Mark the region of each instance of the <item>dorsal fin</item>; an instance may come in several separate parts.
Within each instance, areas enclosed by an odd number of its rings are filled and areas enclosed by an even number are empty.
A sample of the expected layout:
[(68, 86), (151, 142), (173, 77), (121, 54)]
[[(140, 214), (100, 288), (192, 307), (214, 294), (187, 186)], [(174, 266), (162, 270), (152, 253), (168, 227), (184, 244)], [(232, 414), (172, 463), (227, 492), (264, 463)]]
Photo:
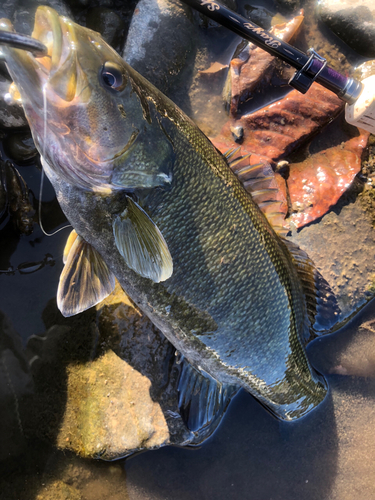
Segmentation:
[(315, 267), (313, 262), (304, 251), (299, 248), (296, 244), (285, 238), (280, 238), (287, 248), (289, 252), (300, 279), (306, 300), (307, 309), (310, 325), (313, 329), (313, 333), (305, 339), (306, 343), (317, 336), (329, 331), (339, 319), (340, 309), (335, 296), (327, 282)]
[(238, 152), (241, 148), (241, 146), (236, 147), (238, 148), (233, 147), (226, 151), (223, 155), (227, 160), (227, 161)]
[[(247, 154), (236, 158), (228, 162), (231, 169), (241, 182), (247, 192), (250, 193), (253, 199), (264, 214), (275, 231), (280, 236), (286, 236), (288, 230), (283, 227), (285, 215), (280, 209), (282, 203), (279, 198), (279, 189), (276, 181), (274, 172), (270, 164), (266, 163), (259, 163), (252, 165), (245, 162), (252, 154)], [(236, 151), (237, 153), (239, 148), (235, 150), (229, 150), (233, 156)]]
[(115, 286), (115, 278), (98, 252), (88, 243), (83, 239), (73, 230), (69, 236), (64, 251), (64, 259), (65, 265), (61, 274), (57, 294), (57, 305), (62, 314), (67, 317), (77, 314), (95, 305), (108, 296), (113, 290)]
[(133, 200), (127, 196), (127, 207), (121, 215), (117, 216), (113, 223), (113, 229), (116, 245), (120, 253), (126, 262), (127, 266), (142, 276), (150, 279), (155, 282), (165, 281), (172, 275), (173, 269), (173, 261), (166, 242), (159, 229), (142, 208)]

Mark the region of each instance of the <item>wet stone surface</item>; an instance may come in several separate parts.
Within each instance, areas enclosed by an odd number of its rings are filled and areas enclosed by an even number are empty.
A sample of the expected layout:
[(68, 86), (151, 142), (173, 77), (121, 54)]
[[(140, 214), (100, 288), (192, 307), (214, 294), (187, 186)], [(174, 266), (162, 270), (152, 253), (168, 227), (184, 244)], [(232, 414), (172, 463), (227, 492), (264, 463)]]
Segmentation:
[(114, 460), (145, 449), (153, 449), (168, 445), (180, 445), (199, 444), (213, 432), (221, 420), (196, 433), (189, 432), (179, 414), (177, 386), (180, 368), (176, 363), (175, 349), (152, 323), (137, 310), (117, 284), (116, 291), (98, 306), (96, 316), (94, 310), (66, 320), (59, 315), (52, 304), (46, 311), (46, 322), (50, 326), (44, 335), (30, 337), (27, 352), (36, 389), (35, 414), (31, 421), (26, 415), (21, 417), (32, 436), (36, 432), (32, 427), (38, 415), (43, 417), (43, 424), (36, 433), (47, 442), (55, 436), (57, 448), (70, 450), (85, 458), (101, 458), (107, 460)]
[(125, 24), (121, 18), (116, 13), (109, 9), (104, 7), (95, 7), (88, 10), (86, 18), (86, 26), (91, 29), (100, 33), (103, 37), (105, 41), (118, 50), (122, 47), (125, 35)]
[(319, 3), (319, 15), (321, 20), (340, 38), (361, 55), (367, 57), (375, 58), (375, 31), (374, 8), (373, 3), (369, 0), (362, 1), (360, 5), (355, 0), (346, 0), (342, 1), (334, 0), (324, 0)]

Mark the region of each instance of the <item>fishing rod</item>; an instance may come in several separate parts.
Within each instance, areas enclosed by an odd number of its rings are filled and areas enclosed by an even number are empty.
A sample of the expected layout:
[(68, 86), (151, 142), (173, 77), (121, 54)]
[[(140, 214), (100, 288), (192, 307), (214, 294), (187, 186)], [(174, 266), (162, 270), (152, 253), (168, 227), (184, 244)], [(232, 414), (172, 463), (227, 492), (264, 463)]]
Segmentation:
[(311, 85), (315, 81), (334, 93), (346, 103), (345, 117), (347, 122), (375, 133), (375, 75), (367, 78), (361, 82), (351, 77), (347, 77), (328, 67), (326, 59), (318, 54), (311, 47), (307, 54), (290, 45), (254, 23), (250, 20), (238, 14), (215, 0), (181, 0), (181, 1), (254, 44), (271, 54), (281, 59), (297, 70), (293, 76), (287, 83), (303, 94), (307, 92)]

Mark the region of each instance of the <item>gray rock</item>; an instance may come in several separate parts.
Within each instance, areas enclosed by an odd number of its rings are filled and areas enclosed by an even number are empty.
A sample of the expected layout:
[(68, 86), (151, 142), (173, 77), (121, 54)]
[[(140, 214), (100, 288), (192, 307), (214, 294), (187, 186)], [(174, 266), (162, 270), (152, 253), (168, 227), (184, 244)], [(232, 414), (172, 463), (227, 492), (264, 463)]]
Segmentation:
[(11, 134), (3, 144), (5, 153), (14, 161), (22, 164), (27, 163), (34, 159), (38, 154), (33, 140), (30, 132)]
[(360, 5), (354, 0), (322, 0), (319, 5), (319, 17), (333, 32), (359, 54), (365, 57), (375, 57), (375, 21), (373, 15), (374, 10), (372, 0), (364, 0)]
[(89, 9), (86, 19), (86, 26), (91, 29), (100, 33), (103, 37), (105, 41), (117, 50), (123, 47), (125, 34), (125, 24), (121, 18), (114, 12), (110, 9), (103, 7), (96, 7)]
[(63, 0), (20, 0), (15, 11), (13, 19), (13, 24), (15, 31), (26, 34), (31, 35), (34, 24), (35, 12), (38, 6), (45, 5), (49, 6), (56, 10), (61, 15), (63, 15), (73, 19), (73, 13)]
[(15, 11), (18, 6), (18, 0), (2, 0), (1, 4), (0, 5), (0, 19), (3, 18), (11, 19), (13, 16)]
[(293, 13), (296, 13), (300, 8), (300, 1), (298, 0), (275, 0), (275, 5), (278, 11), (279, 12), (285, 15), (289, 15)]
[(306, 251), (315, 264), (317, 268), (330, 285), (338, 300), (341, 311), (340, 321), (347, 319), (356, 311), (360, 309), (374, 294), (374, 273), (375, 247), (374, 243), (375, 232), (370, 219), (359, 198), (350, 200), (344, 195), (343, 199), (328, 213), (318, 223), (314, 223), (304, 228), (298, 233), (293, 235), (293, 241)]
[(124, 49), (123, 56), (128, 63), (164, 93), (171, 97), (171, 90), (181, 83), (186, 93), (188, 86), (180, 82), (179, 76), (182, 69), (189, 66), (194, 60), (196, 49), (196, 37), (195, 29), (189, 9), (177, 0), (140, 0), (134, 13)]

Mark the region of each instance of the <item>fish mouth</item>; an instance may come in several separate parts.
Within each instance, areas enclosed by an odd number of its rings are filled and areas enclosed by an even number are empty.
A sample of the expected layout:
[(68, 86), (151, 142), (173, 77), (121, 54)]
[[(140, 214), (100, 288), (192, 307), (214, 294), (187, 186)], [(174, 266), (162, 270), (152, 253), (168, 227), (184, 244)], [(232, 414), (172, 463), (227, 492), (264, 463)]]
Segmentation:
[[(78, 44), (74, 23), (68, 19), (59, 15), (54, 9), (46, 6), (39, 6), (35, 15), (34, 29), (31, 36), (43, 43), (47, 48), (47, 56), (36, 58), (45, 82), (54, 93), (58, 101), (60, 99), (66, 102), (70, 102), (77, 97), (83, 98), (83, 90), (88, 88), (88, 81), (78, 62), (77, 54)], [(57, 104), (62, 105), (61, 101)]]
[(37, 39), (47, 47), (47, 55), (43, 57), (38, 58), (38, 62), (45, 68), (48, 73), (52, 73), (56, 71), (61, 60), (63, 43), (63, 34), (59, 16), (56, 11), (45, 6), (39, 6), (35, 14), (34, 29), (31, 36)]

